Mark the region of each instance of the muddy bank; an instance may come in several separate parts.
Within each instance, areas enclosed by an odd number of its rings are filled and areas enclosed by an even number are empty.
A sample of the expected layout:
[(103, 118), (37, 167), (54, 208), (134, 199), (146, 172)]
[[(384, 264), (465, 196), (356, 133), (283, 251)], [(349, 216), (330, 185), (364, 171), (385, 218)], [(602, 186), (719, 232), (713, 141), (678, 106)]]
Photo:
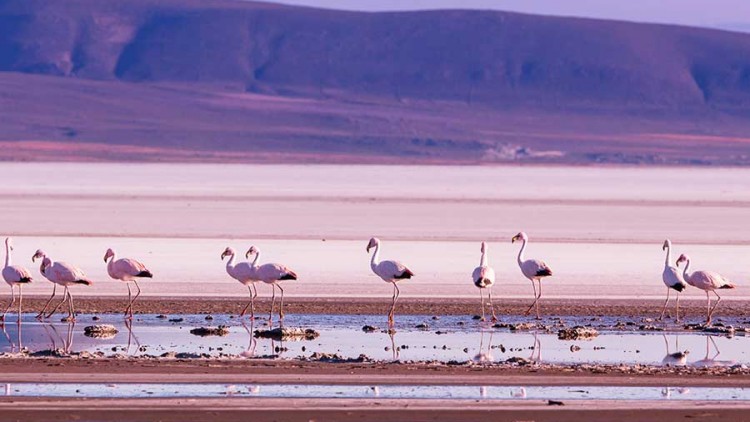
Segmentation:
[[(662, 300), (582, 300), (543, 299), (541, 307), (543, 315), (568, 316), (591, 316), (656, 317), (661, 313)], [(147, 297), (138, 300), (134, 306), (134, 313), (143, 314), (238, 314), (246, 304), (246, 300), (234, 298), (193, 298)], [(386, 314), (390, 306), (390, 298), (290, 298), (285, 299), (285, 313), (324, 314)], [(399, 299), (396, 315), (477, 315), (480, 311), (478, 300), (458, 299)], [(125, 298), (97, 297), (76, 297), (76, 311), (84, 313), (121, 313), (127, 304)], [(750, 302), (725, 300), (720, 303), (715, 315), (719, 320), (722, 316), (741, 317), (750, 314)], [(530, 300), (501, 300), (496, 300), (496, 312), (498, 316), (521, 315), (528, 307)], [(681, 316), (687, 318), (699, 318), (705, 316), (705, 300), (682, 300), (681, 301)], [(24, 297), (24, 312), (39, 312), (47, 298), (34, 297)], [(263, 298), (256, 300), (256, 316), (267, 316), (271, 301)]]

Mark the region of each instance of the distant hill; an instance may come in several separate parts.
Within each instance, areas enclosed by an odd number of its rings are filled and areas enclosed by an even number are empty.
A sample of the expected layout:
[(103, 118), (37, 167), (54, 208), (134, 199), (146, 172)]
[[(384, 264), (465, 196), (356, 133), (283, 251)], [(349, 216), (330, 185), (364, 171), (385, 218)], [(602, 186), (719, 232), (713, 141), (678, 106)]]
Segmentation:
[(481, 11), (447, 11), (392, 13), (356, 13), (227, 0), (0, 0), (0, 146), (0, 159), (362, 162), (512, 162), (750, 164), (750, 35), (709, 29)]

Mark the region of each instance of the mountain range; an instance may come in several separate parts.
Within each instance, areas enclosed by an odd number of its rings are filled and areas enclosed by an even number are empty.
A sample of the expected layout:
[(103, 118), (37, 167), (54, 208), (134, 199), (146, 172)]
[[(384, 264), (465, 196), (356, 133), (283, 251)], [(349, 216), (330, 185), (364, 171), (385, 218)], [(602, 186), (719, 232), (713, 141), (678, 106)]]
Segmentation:
[(750, 34), (677, 26), (532, 15), (492, 11), (349, 12), (231, 0), (0, 0), (0, 160), (33, 160), (411, 163), (597, 163), (750, 165)]

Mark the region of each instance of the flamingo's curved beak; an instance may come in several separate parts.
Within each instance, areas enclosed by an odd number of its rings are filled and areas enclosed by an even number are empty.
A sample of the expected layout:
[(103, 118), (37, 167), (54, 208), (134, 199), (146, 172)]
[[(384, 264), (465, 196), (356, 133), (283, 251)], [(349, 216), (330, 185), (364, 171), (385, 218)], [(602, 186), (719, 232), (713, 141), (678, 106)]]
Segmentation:
[(369, 252), (372, 247), (369, 243), (368, 246), (366, 248), (366, 252), (369, 253)]
[(222, 261), (224, 259), (226, 255), (226, 251), (225, 251), (223, 252), (222, 253), (220, 258), (221, 258)]

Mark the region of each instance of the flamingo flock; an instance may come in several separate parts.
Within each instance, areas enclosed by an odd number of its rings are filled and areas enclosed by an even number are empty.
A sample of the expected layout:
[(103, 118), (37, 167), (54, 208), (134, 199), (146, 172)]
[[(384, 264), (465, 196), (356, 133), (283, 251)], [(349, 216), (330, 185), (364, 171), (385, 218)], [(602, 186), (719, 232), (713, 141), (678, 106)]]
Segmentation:
[[(240, 313), (240, 317), (245, 316), (249, 307), (251, 320), (256, 319), (254, 302), (258, 294), (256, 284), (261, 283), (271, 286), (271, 307), (268, 320), (272, 325), (276, 299), (276, 289), (280, 291), (280, 302), (278, 312), (279, 322), (283, 321), (284, 290), (280, 283), (287, 280), (298, 280), (298, 274), (286, 265), (275, 263), (259, 264), (260, 250), (253, 244), (246, 253), (245, 258), (253, 261), (236, 262), (236, 251), (230, 247), (226, 247), (220, 256), (222, 261), (227, 258), (226, 271), (229, 276), (248, 288), (249, 300)], [(679, 306), (679, 296), (689, 285), (706, 292), (707, 304), (706, 326), (711, 324), (713, 315), (721, 299), (717, 290), (734, 289), (735, 285), (725, 277), (717, 273), (703, 270), (690, 272), (691, 259), (683, 253), (672, 266), (672, 242), (667, 238), (662, 247), (666, 254), (662, 280), (667, 289), (667, 296), (659, 319), (663, 319), (668, 307), (672, 290), (676, 291), (675, 298), (676, 321), (680, 321)], [(53, 286), (52, 294), (36, 317), (40, 319), (50, 318), (63, 304), (68, 303), (68, 314), (63, 321), (75, 321), (75, 311), (70, 288), (78, 285), (91, 286), (93, 282), (80, 268), (64, 262), (54, 261), (40, 248), (32, 257), (32, 261), (41, 260), (39, 271)], [(115, 251), (111, 248), (106, 251), (104, 258), (109, 276), (114, 280), (125, 282), (128, 290), (128, 299), (124, 314), (126, 320), (133, 320), (133, 305), (142, 292), (137, 281), (153, 278), (153, 273), (141, 262), (128, 258), (117, 258)], [(370, 268), (374, 274), (393, 287), (392, 301), (387, 315), (389, 327), (394, 327), (396, 306), (400, 293), (399, 284), (415, 277), (415, 273), (399, 260), (380, 260), (382, 241), (376, 237), (372, 237), (367, 244), (366, 250), (368, 254), (373, 250), (370, 259)], [(530, 237), (522, 231), (511, 238), (511, 243), (522, 242), (517, 257), (517, 263), (522, 275), (532, 283), (534, 299), (524, 314), (529, 315), (534, 309), (537, 319), (541, 319), (540, 302), (542, 294), (542, 281), (553, 275), (552, 269), (543, 261), (536, 259), (526, 259), (525, 254)], [(4, 321), (8, 312), (16, 302), (15, 290), (18, 289), (18, 305), (19, 323), (22, 310), (22, 288), (33, 281), (30, 270), (12, 263), (13, 239), (5, 238), (6, 257), (2, 275), (11, 290), (11, 300), (0, 319)], [(471, 273), (472, 282), (480, 291), (481, 321), (486, 321), (484, 294), (486, 289), (488, 298), (492, 321), (498, 321), (492, 300), (492, 288), (496, 282), (496, 272), (489, 264), (487, 243), (482, 241), (480, 249), (481, 254), (479, 264)], [(46, 312), (55, 297), (57, 286), (63, 287), (63, 298), (51, 311)], [(716, 301), (711, 306), (711, 292), (716, 296)], [(136, 292), (133, 297), (130, 283), (135, 286)]]

